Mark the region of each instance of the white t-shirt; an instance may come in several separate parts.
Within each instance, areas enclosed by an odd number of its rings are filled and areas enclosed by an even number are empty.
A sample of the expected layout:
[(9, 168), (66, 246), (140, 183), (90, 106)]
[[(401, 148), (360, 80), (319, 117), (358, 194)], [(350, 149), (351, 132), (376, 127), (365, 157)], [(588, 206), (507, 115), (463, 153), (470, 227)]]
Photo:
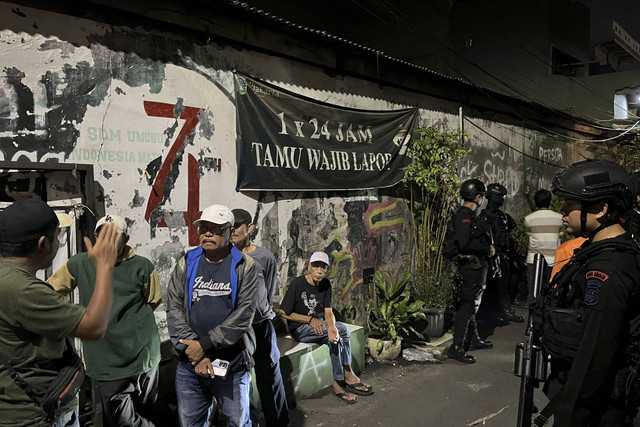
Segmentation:
[(546, 261), (550, 266), (554, 261), (555, 252), (560, 244), (560, 239), (562, 228), (562, 215), (549, 209), (540, 209), (526, 216), (524, 220), (525, 230), (529, 237), (529, 242), (527, 258), (527, 263), (533, 263), (534, 254), (539, 253), (545, 256)]

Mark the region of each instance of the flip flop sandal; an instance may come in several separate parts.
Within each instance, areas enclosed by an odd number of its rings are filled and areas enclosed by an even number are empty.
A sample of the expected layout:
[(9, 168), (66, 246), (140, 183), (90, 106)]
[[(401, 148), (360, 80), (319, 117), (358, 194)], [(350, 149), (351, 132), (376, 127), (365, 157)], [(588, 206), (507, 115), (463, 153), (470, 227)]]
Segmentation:
[(359, 382), (359, 383), (350, 384), (346, 384), (343, 388), (347, 391), (353, 394), (364, 396), (372, 395), (374, 393), (373, 389), (370, 385), (366, 387), (366, 390), (359, 389), (356, 387), (365, 387), (364, 383)]
[(349, 404), (354, 404), (358, 402), (357, 396), (353, 396), (356, 398), (352, 400), (347, 399), (348, 396), (349, 398), (350, 393), (345, 392), (337, 393), (334, 391), (332, 391), (333, 394), (341, 400)]

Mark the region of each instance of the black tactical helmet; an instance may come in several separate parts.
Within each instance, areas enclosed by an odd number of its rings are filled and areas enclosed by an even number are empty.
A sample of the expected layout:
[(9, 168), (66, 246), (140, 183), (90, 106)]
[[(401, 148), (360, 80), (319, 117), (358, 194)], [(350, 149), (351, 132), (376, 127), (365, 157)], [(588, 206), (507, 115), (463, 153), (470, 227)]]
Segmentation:
[(504, 197), (507, 195), (507, 189), (502, 185), (498, 183), (492, 183), (487, 186), (487, 190), (486, 194), (487, 198), (490, 198), (491, 196)]
[(557, 196), (564, 199), (571, 199), (589, 202), (608, 200), (616, 201), (620, 208), (627, 209), (633, 206), (632, 182), (630, 176), (623, 167), (610, 161), (590, 159), (572, 164), (564, 171), (556, 175), (552, 183), (552, 192)]
[(463, 200), (468, 201), (473, 201), (478, 194), (483, 195), (486, 191), (485, 185), (479, 180), (475, 179), (468, 179), (462, 183), (460, 190), (460, 195)]
[(630, 173), (630, 177), (632, 185), (632, 190), (635, 195), (638, 196), (640, 195), (640, 172), (635, 172), (631, 174)]

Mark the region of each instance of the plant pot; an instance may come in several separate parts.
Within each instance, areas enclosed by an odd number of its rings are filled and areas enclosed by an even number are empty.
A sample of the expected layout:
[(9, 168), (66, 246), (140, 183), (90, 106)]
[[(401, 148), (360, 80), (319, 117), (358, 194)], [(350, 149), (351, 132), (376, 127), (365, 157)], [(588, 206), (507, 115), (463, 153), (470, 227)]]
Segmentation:
[(442, 336), (444, 332), (445, 316), (445, 308), (424, 308), (420, 310), (425, 314), (428, 324), (427, 326), (422, 332), (423, 335), (431, 339), (438, 338)]
[(395, 341), (387, 340), (383, 340), (383, 349), (379, 355), (377, 351), (377, 347), (379, 340), (375, 338), (371, 338), (367, 337), (367, 344), (371, 355), (374, 359), (379, 360), (393, 360), (399, 357), (401, 351), (401, 347), (402, 340), (398, 339)]

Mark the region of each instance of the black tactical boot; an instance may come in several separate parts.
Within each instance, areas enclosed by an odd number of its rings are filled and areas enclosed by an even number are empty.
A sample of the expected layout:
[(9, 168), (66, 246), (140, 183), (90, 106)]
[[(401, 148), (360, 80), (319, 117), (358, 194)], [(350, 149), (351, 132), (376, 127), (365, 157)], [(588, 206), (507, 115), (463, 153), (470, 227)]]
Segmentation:
[(490, 341), (484, 341), (480, 338), (478, 330), (477, 321), (475, 316), (470, 319), (469, 326), (467, 333), (467, 338), (465, 341), (465, 345), (464, 347), (465, 351), (483, 349), (488, 349), (493, 348), (493, 343)]
[(475, 357), (471, 355), (466, 354), (462, 346), (455, 345), (451, 345), (447, 353), (448, 357), (459, 361), (468, 364), (475, 363), (476, 361)]
[(493, 348), (493, 344), (491, 341), (485, 340), (484, 341), (477, 335), (471, 339), (469, 349), (472, 350), (489, 349)]

